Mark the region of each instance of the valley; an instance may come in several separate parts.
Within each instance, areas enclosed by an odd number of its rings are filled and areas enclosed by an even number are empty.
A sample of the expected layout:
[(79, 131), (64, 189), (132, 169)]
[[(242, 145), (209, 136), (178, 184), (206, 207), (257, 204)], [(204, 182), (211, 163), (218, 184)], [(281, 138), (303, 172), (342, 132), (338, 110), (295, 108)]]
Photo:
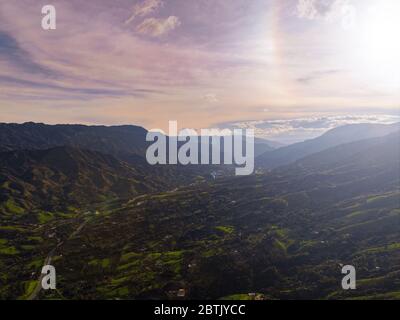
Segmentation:
[[(400, 171), (400, 140), (399, 131), (388, 134), (342, 144), (319, 151), (273, 170), (259, 170), (255, 175), (240, 177), (223, 174), (214, 179), (209, 175), (216, 168), (166, 168), (163, 175), (152, 174), (156, 170), (164, 171), (164, 167), (140, 169), (116, 156), (69, 146), (34, 151), (10, 150), (0, 153), (1, 170), (0, 251), (0, 299), (257, 299), (399, 299), (400, 285)], [(57, 271), (57, 291), (36, 291), (42, 264), (50, 258)], [(342, 265), (355, 265), (357, 272), (357, 290), (344, 291), (341, 287)], [(185, 170), (180, 183), (170, 176), (168, 170)]]

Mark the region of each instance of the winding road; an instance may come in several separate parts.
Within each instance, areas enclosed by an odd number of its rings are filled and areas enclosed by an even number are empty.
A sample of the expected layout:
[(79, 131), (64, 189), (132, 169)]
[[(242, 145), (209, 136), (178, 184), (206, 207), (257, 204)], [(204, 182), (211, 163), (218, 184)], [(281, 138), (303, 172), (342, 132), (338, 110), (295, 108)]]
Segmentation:
[[(39, 294), (42, 289), (42, 281), (45, 275), (41, 273), (41, 269), (40, 271), (40, 275), (34, 290), (32, 292), (27, 298), (27, 300), (36, 300)], [(43, 266), (50, 265), (51, 265), (52, 260), (58, 248), (59, 249), (64, 243), (64, 241), (60, 241), (55, 248), (52, 249), (49, 253), (45, 259), (44, 264)], [(69, 239), (73, 238), (74, 237), (83, 229), (85, 225), (89, 222), (90, 218), (89, 219), (85, 219), (77, 228), (68, 238)], [(85, 212), (85, 214), (89, 213), (91, 212)]]

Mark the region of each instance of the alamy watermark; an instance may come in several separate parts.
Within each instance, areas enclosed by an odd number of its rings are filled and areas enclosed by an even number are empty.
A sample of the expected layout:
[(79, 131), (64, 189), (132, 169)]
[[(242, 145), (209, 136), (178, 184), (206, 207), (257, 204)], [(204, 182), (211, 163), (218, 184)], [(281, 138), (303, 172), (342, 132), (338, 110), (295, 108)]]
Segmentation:
[(216, 165), (236, 165), (235, 172), (236, 175), (251, 175), (254, 171), (254, 130), (250, 129), (201, 129), (199, 134), (195, 129), (185, 129), (178, 131), (177, 121), (169, 121), (169, 134), (167, 136), (161, 129), (155, 129), (148, 132), (146, 137), (146, 141), (154, 143), (147, 148), (146, 157), (148, 163), (152, 165), (174, 165), (178, 164), (185, 165), (207, 165), (211, 164)]
[(47, 290), (51, 289), (54, 290), (56, 289), (56, 270), (54, 266), (50, 265), (44, 265), (41, 272), (42, 276), (41, 284), (42, 288), (42, 289)]
[(41, 23), (43, 31), (44, 30), (56, 30), (56, 10), (54, 6), (52, 5), (45, 5), (47, 6), (43, 6), (41, 11), (44, 16), (42, 19)]
[(354, 266), (350, 265), (347, 265), (342, 267), (342, 274), (344, 274), (345, 275), (342, 280), (342, 289), (345, 290), (355, 290), (356, 288), (356, 270)]

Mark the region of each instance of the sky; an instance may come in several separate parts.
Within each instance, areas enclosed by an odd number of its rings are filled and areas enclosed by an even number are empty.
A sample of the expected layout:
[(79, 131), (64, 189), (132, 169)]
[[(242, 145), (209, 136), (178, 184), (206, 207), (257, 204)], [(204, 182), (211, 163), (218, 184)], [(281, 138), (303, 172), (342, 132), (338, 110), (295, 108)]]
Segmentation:
[[(255, 128), (258, 136), (291, 142), (312, 137), (340, 124), (363, 122), (391, 123), (400, 120), (400, 47), (398, 39), (400, 5), (398, 0), (123, 0), (94, 0), (84, 2), (80, 0), (0, 0), (0, 122), (26, 122), (101, 124), (105, 125), (124, 124), (141, 125), (148, 129), (168, 129), (168, 120), (177, 120), (180, 127), (196, 129), (227, 126)], [(42, 6), (53, 4), (57, 13), (57, 30), (42, 30)]]

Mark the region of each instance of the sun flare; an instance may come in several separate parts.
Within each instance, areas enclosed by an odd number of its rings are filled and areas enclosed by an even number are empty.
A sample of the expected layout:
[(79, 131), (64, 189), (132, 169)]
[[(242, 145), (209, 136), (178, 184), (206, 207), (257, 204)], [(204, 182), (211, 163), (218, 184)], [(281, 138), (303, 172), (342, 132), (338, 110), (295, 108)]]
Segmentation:
[(373, 5), (369, 6), (358, 18), (355, 35), (361, 43), (358, 47), (358, 59), (362, 69), (368, 73), (367, 77), (386, 86), (392, 87), (394, 86), (398, 88), (400, 84), (400, 43), (399, 39), (400, 25), (400, 1), (396, 0), (387, 0), (377, 2)]

